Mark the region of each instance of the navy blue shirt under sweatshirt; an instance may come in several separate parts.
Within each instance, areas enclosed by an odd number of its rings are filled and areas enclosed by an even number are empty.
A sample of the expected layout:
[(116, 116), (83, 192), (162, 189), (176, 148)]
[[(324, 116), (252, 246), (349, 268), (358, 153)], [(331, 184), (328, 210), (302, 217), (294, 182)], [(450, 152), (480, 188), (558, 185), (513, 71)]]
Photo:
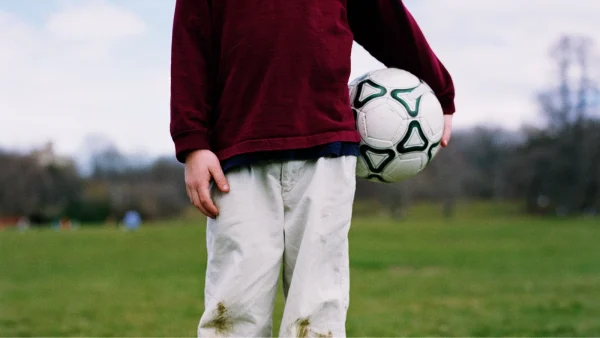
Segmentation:
[(222, 162), (222, 168), (224, 172), (240, 167), (255, 164), (256, 162), (270, 160), (310, 160), (325, 157), (359, 156), (358, 144), (350, 142), (335, 142), (305, 149), (279, 151), (257, 152), (239, 155), (233, 157)]

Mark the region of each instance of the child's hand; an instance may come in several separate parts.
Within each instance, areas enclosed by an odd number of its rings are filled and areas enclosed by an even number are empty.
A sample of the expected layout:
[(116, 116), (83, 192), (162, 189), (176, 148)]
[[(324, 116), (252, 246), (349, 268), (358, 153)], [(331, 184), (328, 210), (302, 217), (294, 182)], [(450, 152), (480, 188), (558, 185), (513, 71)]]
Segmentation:
[(217, 156), (209, 150), (198, 150), (188, 154), (185, 165), (185, 180), (187, 193), (193, 205), (208, 217), (215, 218), (219, 213), (218, 209), (213, 202), (210, 196), (209, 184), (210, 186), (211, 177), (222, 192), (229, 192), (228, 184)]
[(446, 114), (448, 115), (444, 115), (444, 128), (442, 138), (442, 144), (441, 142), (442, 147), (447, 147), (449, 143), (451, 135), (452, 129), (452, 121), (453, 115), (452, 115)]

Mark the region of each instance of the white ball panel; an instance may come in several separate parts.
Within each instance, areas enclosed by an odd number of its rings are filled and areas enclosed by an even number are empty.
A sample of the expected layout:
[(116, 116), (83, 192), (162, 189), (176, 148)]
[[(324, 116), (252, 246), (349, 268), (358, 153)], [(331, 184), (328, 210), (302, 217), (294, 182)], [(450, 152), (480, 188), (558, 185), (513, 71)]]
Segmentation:
[(433, 93), (429, 92), (422, 96), (420, 101), (419, 116), (422, 120), (426, 120), (429, 127), (431, 131), (430, 135), (435, 135), (442, 131), (444, 126), (443, 111), (441, 105), (436, 97)]
[(365, 116), (365, 127), (363, 128), (364, 136), (370, 140), (387, 141), (392, 145), (398, 142), (402, 137), (408, 123), (406, 117), (401, 114), (405, 112), (402, 107), (391, 100), (382, 98), (381, 100), (376, 100), (379, 104), (371, 106), (371, 108), (363, 110), (362, 114)]
[(389, 148), (393, 146), (393, 143), (386, 138), (380, 139), (370, 136), (373, 132), (372, 128), (369, 127), (369, 119), (368, 121), (367, 116), (363, 111), (359, 111), (357, 118), (357, 128), (362, 139), (362, 143), (369, 145), (371, 147), (381, 149)]
[(397, 158), (389, 164), (383, 172), (382, 175), (386, 181), (393, 182), (399, 182), (407, 179), (415, 175), (422, 170), (423, 164), (423, 160), (421, 154), (411, 154), (411, 156), (403, 156)]
[[(393, 144), (398, 143), (404, 136), (406, 132), (406, 128), (410, 118), (404, 106), (403, 106), (395, 100), (385, 97), (380, 97), (370, 102), (360, 110), (365, 117), (364, 125), (359, 130), (364, 137), (368, 137), (374, 140), (388, 140)], [(382, 146), (373, 144), (374, 147), (380, 147)]]
[(363, 178), (365, 178), (369, 176), (369, 170), (367, 165), (365, 161), (362, 157), (363, 156), (359, 156), (357, 160), (356, 171), (357, 176)]

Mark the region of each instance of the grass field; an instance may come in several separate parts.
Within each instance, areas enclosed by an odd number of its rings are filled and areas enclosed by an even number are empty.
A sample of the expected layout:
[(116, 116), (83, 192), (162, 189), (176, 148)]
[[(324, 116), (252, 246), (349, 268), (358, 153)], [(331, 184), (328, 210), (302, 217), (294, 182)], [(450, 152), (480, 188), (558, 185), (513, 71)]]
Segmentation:
[[(393, 221), (384, 217), (356, 217), (351, 232), (351, 301), (347, 327), (350, 336), (600, 336), (600, 223), (599, 219), (577, 220), (530, 219), (514, 215), (502, 216), (484, 208), (464, 207), (455, 219), (445, 222), (428, 208), (416, 209), (404, 222)], [(202, 221), (181, 221), (168, 224), (148, 225), (136, 232), (125, 232), (114, 228), (90, 227), (67, 232), (37, 230), (21, 233), (12, 230), (0, 232), (0, 336), (194, 336), (203, 307), (202, 294), (205, 263), (204, 225)], [(281, 293), (277, 301), (275, 328), (283, 307)]]

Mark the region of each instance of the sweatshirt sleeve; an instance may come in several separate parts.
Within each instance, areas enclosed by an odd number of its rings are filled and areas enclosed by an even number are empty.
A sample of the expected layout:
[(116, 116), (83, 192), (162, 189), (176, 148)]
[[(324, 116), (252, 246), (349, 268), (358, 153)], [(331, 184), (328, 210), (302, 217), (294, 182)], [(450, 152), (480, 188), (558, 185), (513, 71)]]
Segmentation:
[(210, 10), (207, 0), (176, 0), (173, 23), (171, 54), (171, 65), (170, 134), (175, 145), (176, 159), (184, 164), (186, 155), (191, 151), (201, 149), (210, 149), (210, 135), (211, 93), (211, 77), (209, 73), (212, 47)]
[(451, 76), (430, 47), (423, 33), (413, 17), (401, 0), (348, 0), (348, 15), (350, 26), (356, 42), (387, 67), (403, 69), (420, 78), (430, 86), (438, 98), (445, 114), (452, 114), (456, 111), (454, 101), (455, 91)]

